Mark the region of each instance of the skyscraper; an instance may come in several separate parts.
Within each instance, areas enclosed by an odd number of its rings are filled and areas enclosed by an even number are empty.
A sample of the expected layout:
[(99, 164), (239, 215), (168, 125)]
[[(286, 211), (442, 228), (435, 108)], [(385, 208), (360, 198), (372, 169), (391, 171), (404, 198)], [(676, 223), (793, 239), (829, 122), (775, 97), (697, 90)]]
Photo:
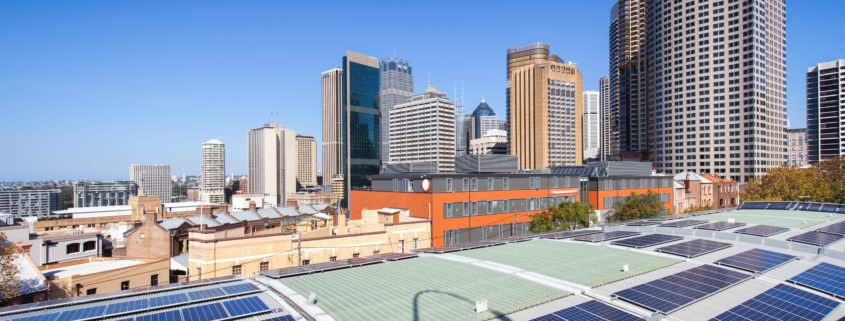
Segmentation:
[(601, 139), (600, 122), (600, 114), (599, 101), (600, 93), (597, 91), (584, 91), (583, 94), (584, 103), (582, 124), (583, 128), (583, 136), (584, 159), (594, 159), (598, 157)]
[(843, 121), (840, 117), (842, 107), (845, 103), (842, 97), (845, 85), (845, 77), (841, 76), (841, 70), (845, 68), (845, 59), (820, 63), (808, 69), (806, 76), (807, 103), (806, 103), (808, 158), (810, 164), (834, 157), (842, 156), (845, 146), (842, 142), (845, 129)]
[(615, 116), (618, 116), (618, 153), (623, 158), (643, 161), (648, 160), (649, 140), (649, 130), (650, 117), (648, 103), (651, 82), (649, 70), (649, 58), (647, 54), (647, 38), (648, 34), (647, 13), (647, 0), (618, 0), (618, 13), (616, 17), (616, 36), (617, 42), (615, 46), (616, 53), (615, 57), (617, 69), (610, 72), (617, 76), (616, 91), (616, 103)]
[(391, 58), (383, 59), (380, 64), (380, 79), (381, 83), (380, 94), (380, 109), (381, 115), (384, 115), (381, 122), (381, 161), (386, 163), (389, 159), (389, 149), (388, 145), (389, 133), (389, 111), (396, 105), (405, 103), (406, 99), (414, 94), (414, 80), (411, 67), (407, 61), (392, 56)]
[(788, 153), (787, 164), (789, 165), (804, 166), (809, 165), (808, 159), (806, 134), (807, 132), (807, 128), (786, 128), (788, 144)]
[(211, 140), (202, 144), (202, 180), (200, 188), (200, 199), (205, 202), (220, 203), (225, 201), (225, 146), (220, 140)]
[(583, 105), (583, 80), (580, 72), (574, 64), (566, 63), (557, 56), (549, 53), (549, 44), (541, 42), (537, 42), (514, 47), (507, 50), (507, 84), (506, 89), (507, 117), (509, 126), (510, 154), (518, 156), (518, 165), (520, 169), (540, 169), (557, 166), (580, 165), (583, 158), (581, 117)]
[[(647, 8), (636, 7), (641, 16), (648, 10), (648, 59), (653, 69), (653, 86), (648, 89), (654, 93), (653, 115), (651, 124), (650, 156), (659, 172), (676, 173), (683, 171), (717, 173), (743, 183), (762, 175), (786, 161), (786, 71), (785, 0), (713, 1), (709, 3), (681, 4), (671, 0), (650, 0)], [(639, 122), (631, 125), (643, 126), (641, 117)]]
[(437, 91), (433, 84), (429, 83), (426, 92), (408, 98), (406, 103), (396, 105), (390, 111), (389, 116), (391, 120), (389, 141), (391, 163), (437, 162), (438, 172), (454, 172), (455, 154), (455, 104), (450, 101), (445, 93)]
[(79, 181), (73, 183), (74, 193), (74, 208), (110, 206), (128, 205), (128, 201), (131, 196), (136, 196), (138, 187), (136, 183), (130, 180), (124, 181)]
[(267, 124), (262, 127), (253, 129), (248, 132), (248, 191), (252, 194), (264, 194), (264, 200), (271, 206), (283, 206), (287, 196), (296, 192), (296, 182), (298, 153), (297, 152), (296, 134), (293, 130), (285, 129), (281, 124)]
[(343, 144), (342, 153), (343, 174), (346, 181), (342, 206), (347, 206), (349, 200), (348, 189), (370, 188), (371, 183), (367, 176), (379, 174), (381, 166), (381, 120), (379, 92), (380, 88), (379, 67), (379, 62), (377, 58), (348, 50), (343, 59), (343, 78), (342, 87), (343, 103), (342, 140)]
[(326, 181), (331, 181), (331, 179), (343, 173), (342, 146), (342, 127), (343, 111), (342, 113), (343, 99), (342, 89), (343, 79), (343, 71), (339, 68), (335, 68), (322, 73), (322, 154), (322, 169), (323, 175)]
[(607, 104), (607, 109), (602, 114), (605, 119), (606, 144), (602, 145), (603, 161), (617, 160), (620, 152), (619, 138), (619, 104), (618, 100), (619, 92), (618, 55), (619, 51), (618, 44), (618, 31), (619, 27), (618, 10), (618, 4), (614, 4), (611, 9), (610, 16), (609, 39), (609, 72), (607, 82), (608, 97)]
[(298, 185), (305, 187), (317, 186), (316, 155), (316, 141), (314, 137), (302, 135), (296, 135), (298, 157), (297, 164), (297, 179)]
[(471, 115), (470, 121), (469, 123), (470, 127), (469, 131), (471, 134), (470, 140), (481, 138), (490, 130), (498, 130), (499, 126), (499, 119), (483, 98), (481, 102), (476, 108)]
[(601, 126), (600, 145), (600, 153), (599, 157), (600, 161), (608, 161), (611, 154), (610, 152), (611, 138), (611, 130), (615, 127), (615, 123), (612, 123), (611, 112), (611, 99), (610, 86), (611, 82), (609, 76), (605, 76), (600, 79), (600, 112), (599, 112), (601, 121), (600, 128)]
[(137, 184), (139, 188), (143, 188), (145, 196), (156, 196), (160, 197), (162, 203), (166, 203), (171, 202), (172, 185), (171, 178), (171, 169), (170, 165), (146, 165), (130, 164), (130, 179)]

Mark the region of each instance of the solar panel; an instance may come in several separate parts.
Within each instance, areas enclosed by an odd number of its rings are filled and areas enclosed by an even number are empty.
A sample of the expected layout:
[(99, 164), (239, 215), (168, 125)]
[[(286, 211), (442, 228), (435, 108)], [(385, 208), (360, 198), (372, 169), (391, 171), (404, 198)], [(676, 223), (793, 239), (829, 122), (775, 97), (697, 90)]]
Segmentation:
[(414, 252), (433, 253), (437, 253), (439, 254), (453, 252), (479, 248), (506, 244), (507, 242), (496, 241), (494, 240), (490, 240), (485, 242), (472, 242), (457, 244), (443, 246), (439, 246), (414, 250)]
[(100, 305), (101, 306), (96, 306), (77, 309), (73, 310), (64, 311), (54, 320), (59, 321), (69, 321), (85, 319), (97, 317), (102, 317), (104, 313), (106, 306)]
[(351, 258), (353, 259), (340, 260), (314, 264), (277, 269), (265, 271), (260, 274), (273, 278), (280, 278), (317, 273), (333, 270), (378, 263), (382, 263), (384, 259), (374, 258)]
[(835, 223), (819, 229), (815, 231), (844, 236), (845, 236), (845, 223)]
[(788, 281), (834, 295), (841, 298), (845, 298), (845, 268), (827, 263), (821, 263), (789, 279)]
[(614, 293), (613, 296), (666, 315), (674, 311), (739, 283), (749, 279), (750, 275), (709, 265), (703, 265), (656, 280)]
[(747, 225), (744, 223), (727, 222), (721, 221), (692, 227), (695, 229), (699, 229), (719, 231), (740, 227)]
[(640, 221), (636, 222), (632, 222), (625, 225), (629, 226), (650, 226), (660, 224), (660, 222), (658, 221)]
[(259, 291), (261, 290), (253, 284), (249, 283), (241, 283), (224, 287), (220, 288), (229, 295), (247, 293)]
[(54, 321), (56, 318), (60, 313), (52, 313), (48, 314), (38, 315), (33, 316), (25, 317), (17, 319), (12, 319), (12, 321)]
[(295, 321), (295, 320), (292, 316), (288, 315), (284, 315), (286, 316), (282, 316), (266, 319), (261, 320), (263, 321)]
[(396, 261), (405, 259), (414, 258), (418, 257), (418, 255), (413, 253), (384, 253), (377, 255), (371, 256), (371, 258), (382, 259), (380, 260)]
[(717, 316), (711, 320), (804, 320), (822, 320), (840, 304), (838, 302), (830, 299), (782, 284), (778, 284), (774, 287), (735, 307)]
[(149, 300), (149, 304), (151, 308), (163, 307), (166, 306), (175, 305), (183, 303), (190, 301), (189, 300), (187, 295), (183, 293), (173, 294), (164, 296), (152, 297)]
[(222, 303), (230, 317), (235, 317), (254, 314), (261, 312), (265, 312), (271, 309), (262, 301), (262, 300), (255, 296), (235, 300), (223, 301)]
[(821, 208), (820, 207), (819, 212), (827, 212), (832, 213), (836, 212), (839, 206), (838, 204), (823, 204)]
[(497, 238), (480, 241), (483, 242), (497, 242), (514, 243), (532, 240), (538, 237), (538, 235), (524, 235), (520, 236), (516, 236)]
[(209, 288), (211, 289), (206, 289), (189, 292), (187, 293), (192, 302), (193, 301), (204, 300), (212, 298), (225, 296), (227, 294), (219, 288)]
[(650, 234), (637, 237), (630, 238), (618, 241), (615, 241), (611, 244), (636, 248), (642, 248), (660, 244), (666, 243), (683, 239), (684, 238), (680, 236), (661, 234)]
[(661, 227), (669, 227), (680, 228), (689, 226), (698, 225), (704, 224), (709, 222), (710, 221), (702, 220), (681, 220), (658, 225)]
[(794, 256), (761, 249), (753, 249), (717, 261), (714, 263), (758, 273), (763, 273), (797, 258)]
[(656, 251), (682, 256), (689, 258), (695, 257), (730, 247), (731, 247), (731, 244), (701, 239), (696, 239), (686, 242), (672, 245), (656, 249)]
[(183, 320), (180, 310), (173, 310), (169, 311), (141, 316), (136, 317), (134, 321), (151, 321), (178, 320)]
[(687, 218), (691, 216), (687, 214), (683, 215), (673, 215), (663, 216), (651, 219), (648, 220), (651, 221), (660, 221), (660, 222), (664, 221), (680, 219)]
[(765, 225), (758, 225), (754, 226), (735, 231), (733, 233), (753, 235), (757, 236), (766, 237), (781, 233), (790, 230), (789, 228), (780, 227)]
[(800, 234), (787, 239), (787, 241), (791, 241), (813, 245), (821, 247), (834, 243), (842, 239), (843, 237), (842, 235), (838, 235), (826, 233), (812, 231), (806, 233)]
[(746, 202), (741, 205), (740, 205), (739, 209), (765, 209), (769, 204), (769, 202)]
[(604, 321), (641, 321), (642, 318), (623, 311), (610, 305), (591, 300), (586, 302), (533, 319), (531, 321), (558, 321), (562, 320), (573, 321), (589, 320)]
[(223, 306), (219, 303), (214, 303), (210, 304), (191, 307), (182, 309), (182, 316), (185, 321), (204, 321), (225, 319), (228, 318), (227, 312), (224, 310)]
[(639, 232), (623, 231), (611, 231), (602, 233), (585, 235), (574, 238), (573, 240), (579, 241), (592, 242), (599, 242), (603, 241), (610, 240), (632, 236), (641, 234)]
[(794, 204), (793, 202), (773, 202), (766, 208), (770, 210), (775, 209), (786, 209), (790, 207), (790, 206)]
[(540, 238), (547, 239), (562, 239), (576, 237), (586, 235), (602, 233), (602, 230), (578, 230), (576, 231), (567, 231), (547, 234), (540, 236)]
[(819, 211), (821, 208), (823, 204), (819, 203), (809, 203), (805, 208), (804, 210), (807, 211)]
[(147, 309), (149, 307), (149, 303), (147, 299), (141, 299), (137, 300), (129, 301), (124, 302), (112, 303), (108, 305), (106, 310), (105, 315), (109, 315), (120, 314), (128, 312)]

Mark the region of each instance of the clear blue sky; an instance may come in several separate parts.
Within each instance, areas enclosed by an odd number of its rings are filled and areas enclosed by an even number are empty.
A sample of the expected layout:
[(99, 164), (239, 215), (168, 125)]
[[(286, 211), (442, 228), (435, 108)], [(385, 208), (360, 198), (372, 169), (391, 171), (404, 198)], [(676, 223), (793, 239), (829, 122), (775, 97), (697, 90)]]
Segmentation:
[[(273, 119), (298, 133), (315, 136), (320, 142), (320, 73), (339, 65), (347, 48), (383, 59), (396, 53), (414, 67), (416, 92), (423, 91), (428, 77), (452, 98), (455, 84), (464, 84), (466, 106), (473, 110), (483, 95), (491, 107), (504, 118), (505, 50), (511, 46), (537, 41), (550, 42), (552, 52), (579, 65), (587, 90), (597, 90), (599, 78), (608, 74), (607, 32), (612, 1), (524, 1), (501, 4), (489, 1), (395, 1), (379, 3), (367, 1), (265, 1), (196, 2), (62, 1), (2, 1), (0, 9), (0, 181), (58, 179), (127, 179), (130, 163), (171, 164), (175, 175), (200, 173), (200, 145), (214, 138), (226, 143), (226, 173), (246, 173), (246, 131), (269, 121), (271, 111), (281, 114)], [(788, 105), (793, 128), (805, 125), (804, 89), (806, 69), (818, 62), (845, 58), (845, 34), (839, 32), (841, 18), (845, 13), (845, 1), (790, 0), (787, 7)]]

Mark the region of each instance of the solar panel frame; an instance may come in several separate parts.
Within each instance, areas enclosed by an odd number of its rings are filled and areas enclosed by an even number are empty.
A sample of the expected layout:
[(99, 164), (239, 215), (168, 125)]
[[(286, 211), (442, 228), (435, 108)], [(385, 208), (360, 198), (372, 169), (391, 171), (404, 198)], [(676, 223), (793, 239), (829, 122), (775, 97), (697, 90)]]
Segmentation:
[(368, 257), (370, 258), (356, 258), (320, 263), (284, 268), (262, 271), (261, 274), (268, 277), (277, 279), (281, 278), (318, 273), (334, 270), (379, 263), (384, 263), (383, 259)]
[(592, 243), (612, 240), (627, 237), (633, 236), (641, 234), (640, 232), (624, 231), (610, 231), (607, 232), (585, 235), (573, 238), (573, 240), (578, 241), (590, 242)]
[(778, 209), (784, 209), (784, 210), (790, 207), (795, 202), (771, 202), (767, 208), (765, 208), (769, 210)]
[(636, 222), (632, 222), (625, 225), (627, 226), (651, 226), (660, 224), (660, 222), (658, 221), (638, 221)]
[(680, 228), (704, 224), (709, 223), (709, 221), (703, 220), (679, 220), (677, 221), (670, 222), (668, 223), (660, 224), (659, 227), (665, 227)]
[(609, 321), (642, 321), (641, 317), (629, 313), (610, 305), (592, 300), (564, 309), (533, 319), (531, 321), (549, 321), (553, 320), (557, 321), (561, 320), (574, 321), (586, 320)]
[(713, 222), (706, 224), (695, 226), (692, 228), (695, 229), (710, 230), (717, 231), (721, 231), (741, 227), (746, 225), (746, 223), (729, 222), (721, 221)]
[(60, 315), (54, 320), (58, 321), (64, 321), (85, 320), (95, 318), (103, 318), (106, 307), (105, 305), (100, 305), (98, 306), (94, 306), (70, 310), (62, 311)]
[(117, 302), (111, 303), (106, 306), (105, 315), (108, 316), (119, 315), (129, 313), (136, 311), (145, 310), (149, 308), (149, 300), (145, 298), (129, 301), (121, 302)]
[(743, 320), (747, 319), (756, 320), (822, 320), (839, 306), (839, 302), (783, 284), (778, 284), (758, 295), (718, 315), (710, 320), (722, 321)]
[(218, 288), (209, 288), (195, 291), (187, 292), (188, 296), (192, 302), (197, 301), (202, 301), (222, 297), (227, 295), (222, 289)]
[(845, 236), (845, 223), (836, 223), (829, 225), (816, 230), (818, 232), (827, 233), (836, 235)]
[(741, 253), (718, 260), (713, 263), (757, 273), (764, 273), (797, 259), (796, 256), (756, 248)]
[(751, 235), (763, 237), (767, 237), (782, 233), (791, 230), (788, 228), (765, 225), (757, 225), (738, 230), (733, 232), (734, 233)]
[(12, 319), (9, 321), (53, 321), (61, 314), (57, 312), (57, 313), (44, 314), (34, 315), (29, 316), (16, 319)]
[(545, 239), (563, 239), (576, 237), (593, 234), (603, 233), (603, 230), (577, 230), (575, 231), (566, 231), (547, 234), (540, 236), (540, 238)]
[(822, 262), (798, 274), (787, 280), (789, 282), (817, 290), (840, 298), (845, 300), (845, 268), (824, 262)]
[(413, 258), (417, 258), (418, 256), (417, 254), (413, 253), (382, 253), (384, 254), (380, 254), (372, 256), (370, 257), (373, 258), (380, 259), (390, 261), (396, 261)]
[(229, 318), (229, 316), (221, 303), (213, 303), (209, 304), (189, 307), (182, 309), (182, 317), (184, 321), (200, 321), (221, 320)]
[(835, 243), (842, 240), (845, 236), (827, 233), (812, 231), (800, 234), (791, 237), (786, 240), (789, 241), (807, 244), (822, 247)]
[(261, 299), (256, 296), (251, 296), (234, 300), (229, 300), (221, 302), (230, 317), (241, 317), (269, 312), (271, 310)]
[(690, 241), (682, 243), (670, 245), (668, 246), (655, 249), (656, 252), (666, 253), (691, 258), (696, 257), (721, 250), (732, 246), (732, 244), (701, 239), (695, 239)]
[(260, 321), (295, 321), (295, 320), (292, 316), (288, 315), (284, 315), (286, 316), (273, 317), (273, 318), (263, 319)]
[(470, 242), (450, 245), (442, 246), (438, 246), (413, 250), (414, 252), (421, 253), (433, 253), (440, 254), (461, 251), (485, 247), (495, 246), (500, 245), (507, 244), (507, 242), (497, 241), (493, 240), (489, 240), (486, 242)]
[(612, 242), (611, 244), (616, 245), (637, 248), (637, 249), (642, 248), (663, 244), (675, 241), (681, 240), (684, 238), (676, 235), (660, 234), (648, 234), (640, 236)]
[(172, 310), (153, 314), (149, 314), (135, 317), (135, 321), (154, 321), (169, 320), (167, 321), (173, 320), (178, 321), (183, 320), (181, 310)]
[(240, 283), (219, 288), (225, 292), (229, 295), (241, 294), (259, 292), (262, 290), (252, 283)]
[(189, 302), (189, 297), (184, 293), (176, 293), (172, 294), (163, 296), (150, 297), (149, 302), (150, 308), (159, 308), (171, 306), (178, 305)]

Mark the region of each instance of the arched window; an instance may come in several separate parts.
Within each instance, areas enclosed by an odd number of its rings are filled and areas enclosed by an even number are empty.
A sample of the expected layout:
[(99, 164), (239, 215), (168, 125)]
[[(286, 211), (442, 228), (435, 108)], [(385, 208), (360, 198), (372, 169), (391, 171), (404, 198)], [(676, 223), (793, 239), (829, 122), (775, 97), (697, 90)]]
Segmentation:
[(83, 251), (89, 251), (96, 250), (96, 241), (88, 241), (84, 243), (83, 244)]
[(68, 244), (66, 247), (66, 252), (67, 254), (76, 253), (80, 252), (80, 244), (78, 243), (71, 243), (73, 244)]

